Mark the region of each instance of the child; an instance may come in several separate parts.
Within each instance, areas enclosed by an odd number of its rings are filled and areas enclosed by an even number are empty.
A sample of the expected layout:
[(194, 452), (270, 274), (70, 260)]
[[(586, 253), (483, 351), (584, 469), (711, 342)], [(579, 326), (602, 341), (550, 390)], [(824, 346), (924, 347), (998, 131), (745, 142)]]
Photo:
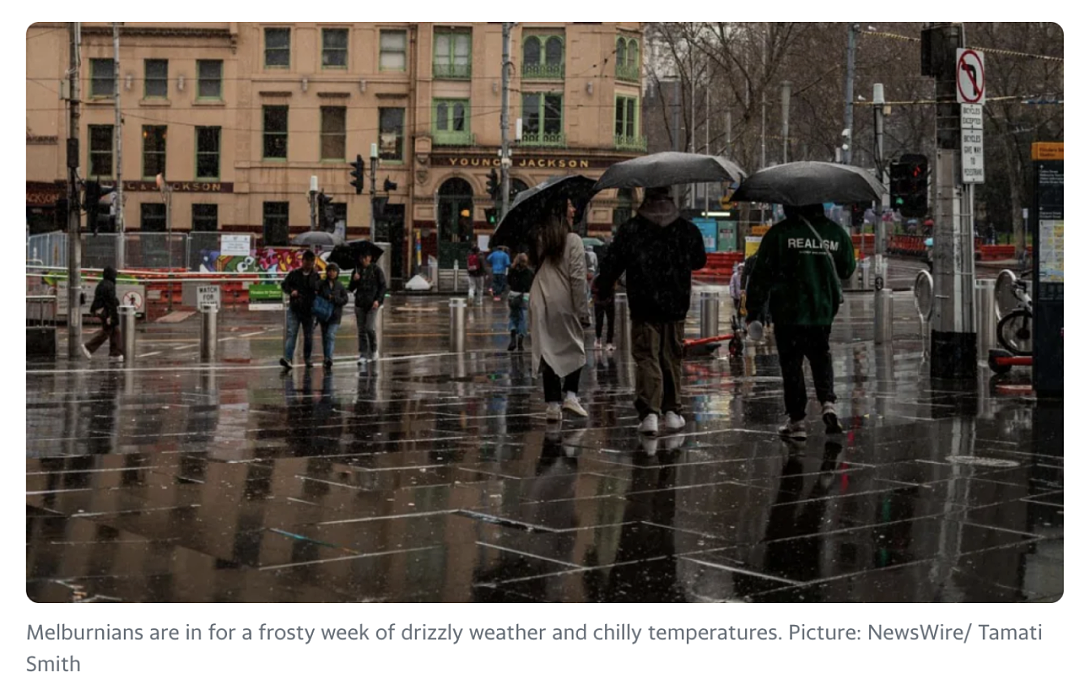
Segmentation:
[(598, 281), (594, 280), (592, 288), (594, 311), (594, 317), (596, 325), (596, 336), (594, 348), (598, 350), (602, 349), (602, 344), (605, 315), (608, 323), (607, 341), (607, 351), (614, 351), (615, 301), (613, 290), (606, 300), (602, 298), (597, 285)]
[(524, 253), (518, 253), (507, 275), (507, 283), (509, 290), (508, 298), (510, 309), (510, 331), (511, 339), (508, 351), (524, 350), (523, 341), (527, 331), (527, 311), (529, 295), (534, 275), (529, 267), (528, 256)]

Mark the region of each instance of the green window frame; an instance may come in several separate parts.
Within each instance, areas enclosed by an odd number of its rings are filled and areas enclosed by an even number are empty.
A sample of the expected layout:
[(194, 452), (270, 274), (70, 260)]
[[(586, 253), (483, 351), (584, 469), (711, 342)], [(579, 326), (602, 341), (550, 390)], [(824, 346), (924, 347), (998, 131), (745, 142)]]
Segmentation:
[(264, 67), (269, 68), (289, 68), (291, 64), (291, 29), (284, 27), (265, 27), (264, 32)]
[(406, 31), (397, 29), (380, 30), (379, 42), (380, 40), (379, 71), (406, 71), (407, 65), (406, 55), (407, 45)]
[(218, 219), (218, 204), (192, 204), (192, 231), (197, 232), (216, 232), (219, 230)]
[(220, 180), (221, 133), (223, 128), (216, 126), (212, 127), (195, 127), (196, 141), (196, 180)]
[(379, 155), (380, 161), (399, 162), (403, 160), (403, 149), (405, 108), (379, 108)]
[(561, 35), (550, 35), (530, 33), (523, 36), (522, 51), (522, 67), (521, 71), (522, 79), (563, 79), (565, 75), (565, 37)]
[(470, 118), (470, 101), (466, 99), (433, 99), (432, 122), (433, 142), (437, 145), (471, 145), (473, 141)]
[(89, 178), (97, 178), (114, 179), (114, 160), (113, 156), (114, 142), (114, 125), (89, 125), (88, 129), (89, 149)]
[(282, 105), (263, 105), (263, 160), (287, 160), (288, 144), (288, 106)]
[(522, 108), (523, 132), (521, 145), (526, 146), (553, 147), (564, 147), (566, 143), (563, 127), (564, 115), (564, 99), (562, 93), (546, 92), (534, 92), (522, 94)]
[(289, 202), (263, 202), (263, 222), (264, 244), (268, 246), (282, 246), (287, 244), (289, 236)]
[(145, 59), (144, 64), (144, 89), (143, 98), (148, 99), (168, 99), (168, 60), (160, 59)]
[(325, 161), (344, 161), (346, 156), (346, 108), (342, 106), (321, 106), (320, 111), (320, 160)]
[(614, 145), (617, 150), (645, 150), (645, 140), (640, 135), (640, 101), (636, 96), (617, 95), (615, 101), (614, 126)]
[(114, 69), (114, 63), (112, 59), (101, 59), (95, 58), (90, 60), (90, 97), (95, 98), (115, 98), (116, 83)]
[(142, 175), (144, 179), (154, 179), (159, 174), (166, 175), (166, 158), (167, 126), (159, 125), (144, 125), (142, 129), (143, 149), (143, 166)]
[(321, 33), (322, 41), (322, 50), (321, 65), (323, 69), (347, 69), (348, 63), (349, 30), (345, 28), (323, 28)]
[(616, 42), (616, 57), (615, 74), (617, 80), (639, 82), (640, 78), (640, 47), (638, 39), (619, 36)]
[(437, 79), (471, 79), (471, 54), (472, 34), (471, 30), (437, 29), (434, 36), (433, 63), (433, 76)]
[(197, 60), (197, 100), (221, 100), (223, 92), (223, 60)]

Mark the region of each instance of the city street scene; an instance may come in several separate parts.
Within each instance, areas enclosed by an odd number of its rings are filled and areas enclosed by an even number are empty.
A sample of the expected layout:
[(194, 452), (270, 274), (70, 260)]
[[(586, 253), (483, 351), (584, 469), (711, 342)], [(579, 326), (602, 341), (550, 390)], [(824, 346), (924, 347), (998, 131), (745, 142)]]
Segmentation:
[(1056, 602), (1064, 592), (1063, 253), (1064, 31), (1043, 23), (323, 23), (36, 23), (27, 30), (26, 459), (26, 589), (34, 602)]

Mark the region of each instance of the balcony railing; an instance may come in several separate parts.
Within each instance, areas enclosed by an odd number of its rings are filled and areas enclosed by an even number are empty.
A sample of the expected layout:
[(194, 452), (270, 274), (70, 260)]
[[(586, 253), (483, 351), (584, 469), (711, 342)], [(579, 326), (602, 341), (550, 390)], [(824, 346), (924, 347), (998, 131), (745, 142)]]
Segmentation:
[(471, 78), (471, 62), (463, 64), (445, 64), (435, 63), (433, 67), (433, 74), (435, 79), (448, 79), (446, 80), (459, 79), (466, 80)]
[(640, 82), (640, 71), (637, 65), (616, 65), (615, 74), (617, 80), (625, 81)]
[(564, 79), (565, 65), (561, 63), (556, 65), (550, 64), (524, 64), (521, 71), (522, 79), (545, 80), (559, 80)]
[(520, 146), (535, 147), (563, 148), (566, 147), (566, 138), (565, 133), (524, 133), (520, 142)]
[(434, 130), (432, 139), (433, 145), (440, 146), (470, 146), (475, 144), (475, 136), (473, 132), (469, 131), (444, 131)]
[(647, 150), (647, 139), (644, 137), (635, 137), (631, 136), (615, 135), (614, 140), (614, 146), (616, 150), (627, 151), (639, 151), (643, 152)]

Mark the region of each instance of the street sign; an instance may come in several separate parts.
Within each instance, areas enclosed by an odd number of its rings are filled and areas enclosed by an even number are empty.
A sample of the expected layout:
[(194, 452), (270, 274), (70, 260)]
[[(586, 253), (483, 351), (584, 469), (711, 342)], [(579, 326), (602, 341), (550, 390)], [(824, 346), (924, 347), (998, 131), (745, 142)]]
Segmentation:
[(205, 306), (214, 305), (219, 311), (221, 307), (221, 290), (219, 285), (198, 285), (197, 290), (197, 308), (201, 310)]
[(957, 51), (956, 75), (957, 91), (957, 103), (982, 104), (985, 98), (985, 84), (984, 59), (982, 51), (960, 48)]
[(249, 256), (251, 251), (251, 235), (222, 235), (220, 242), (220, 254), (223, 256)]
[(961, 159), (963, 183), (984, 183), (983, 134), (982, 130), (962, 130)]
[(961, 103), (961, 130), (983, 130), (982, 105)]

